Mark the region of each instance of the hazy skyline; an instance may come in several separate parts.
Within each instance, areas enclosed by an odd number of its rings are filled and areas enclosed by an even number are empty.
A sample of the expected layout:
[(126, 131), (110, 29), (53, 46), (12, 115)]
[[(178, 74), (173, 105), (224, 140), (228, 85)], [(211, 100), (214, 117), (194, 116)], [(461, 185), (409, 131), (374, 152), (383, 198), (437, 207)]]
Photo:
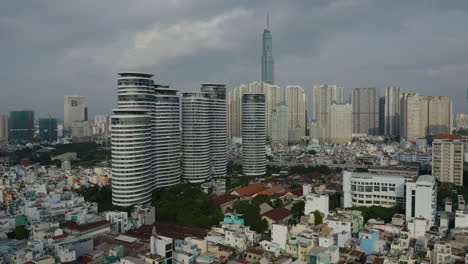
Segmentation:
[(63, 95), (68, 94), (79, 94), (85, 97), (91, 120), (95, 114), (108, 114), (117, 104), (116, 80), (118, 71), (141, 71), (155, 74), (155, 81), (183, 91), (198, 91), (202, 82), (224, 82), (228, 89), (260, 79), (262, 38), (266, 15), (270, 13), (270, 28), (272, 32), (275, 60), (275, 83), (279, 85), (300, 85), (310, 93), (314, 84), (328, 83), (344, 85), (347, 95), (354, 88), (378, 87), (382, 96), (386, 85), (397, 85), (407, 92), (418, 92), (424, 95), (448, 95), (454, 101), (454, 113), (468, 112), (467, 89), (468, 81), (468, 1), (395, 1), (373, 0), (273, 1), (218, 1), (212, 0), (188, 1), (182, 0), (162, 1), (144, 0), (131, 2), (118, 0), (45, 1), (6, 1), (0, 11), (1, 65), (0, 71), (1, 83), (0, 113), (23, 108), (36, 110), (36, 117), (43, 117), (50, 113), (63, 118)]

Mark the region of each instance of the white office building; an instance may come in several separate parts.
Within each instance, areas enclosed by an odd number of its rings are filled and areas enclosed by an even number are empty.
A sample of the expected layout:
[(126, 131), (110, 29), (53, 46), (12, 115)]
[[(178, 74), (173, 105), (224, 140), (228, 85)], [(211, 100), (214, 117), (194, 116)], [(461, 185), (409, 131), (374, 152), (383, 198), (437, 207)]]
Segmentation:
[(66, 131), (70, 131), (71, 129), (72, 124), (76, 121), (84, 121), (85, 119), (85, 100), (83, 96), (77, 95), (65, 95), (64, 98), (64, 128)]
[(210, 177), (212, 172), (210, 149), (210, 131), (209, 116), (210, 100), (207, 93), (199, 92), (184, 92), (182, 98), (182, 176), (184, 180), (193, 183), (199, 183), (207, 181)]
[(225, 177), (227, 173), (227, 121), (226, 117), (227, 113), (226, 106), (226, 88), (224, 84), (202, 84), (201, 91), (206, 93), (209, 98), (209, 118), (210, 140), (210, 151), (212, 158), (212, 167), (213, 177)]
[(345, 171), (343, 174), (343, 185), (344, 207), (347, 208), (355, 206), (374, 206), (393, 207), (404, 203), (405, 195), (405, 187), (406, 177), (399, 175), (384, 175), (369, 173), (360, 173)]
[(434, 176), (428, 175), (422, 175), (414, 182), (410, 181), (406, 183), (406, 215), (407, 219), (416, 218), (423, 218), (429, 221), (432, 226), (435, 220), (437, 209), (437, 184)]
[(305, 196), (305, 202), (304, 213), (305, 215), (312, 214), (316, 211), (320, 212), (321, 213), (326, 217), (329, 213), (329, 196), (325, 194), (310, 194)]
[(266, 172), (266, 137), (265, 104), (265, 94), (244, 94), (242, 100), (242, 169), (244, 174), (250, 176), (264, 175)]

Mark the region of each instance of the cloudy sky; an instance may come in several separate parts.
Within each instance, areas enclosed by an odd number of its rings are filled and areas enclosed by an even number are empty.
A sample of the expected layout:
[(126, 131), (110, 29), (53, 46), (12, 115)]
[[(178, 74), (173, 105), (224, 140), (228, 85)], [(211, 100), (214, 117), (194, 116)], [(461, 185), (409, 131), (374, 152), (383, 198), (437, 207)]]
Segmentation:
[(300, 85), (310, 91), (313, 84), (334, 83), (343, 85), (348, 93), (356, 87), (384, 87), (388, 85), (399, 85), (406, 91), (432, 95), (449, 95), (455, 103), (455, 112), (468, 112), (466, 93), (468, 86), (468, 1), (346, 0), (263, 1), (241, 0), (228, 1), (212, 0), (88, 0), (72, 1), (27, 0), (23, 1), (4, 1), (0, 10), (0, 113), (22, 108), (34, 109), (39, 117), (51, 114), (63, 117), (63, 94), (79, 94), (85, 96), (91, 115), (109, 113), (116, 104), (116, 73), (123, 70), (143, 71), (155, 74), (158, 83), (170, 85), (183, 91), (198, 90), (201, 83), (211, 81), (226, 83), (229, 88), (260, 79), (261, 35), (264, 27), (266, 14), (270, 12), (270, 24), (273, 36), (276, 82), (281, 85), (293, 84)]

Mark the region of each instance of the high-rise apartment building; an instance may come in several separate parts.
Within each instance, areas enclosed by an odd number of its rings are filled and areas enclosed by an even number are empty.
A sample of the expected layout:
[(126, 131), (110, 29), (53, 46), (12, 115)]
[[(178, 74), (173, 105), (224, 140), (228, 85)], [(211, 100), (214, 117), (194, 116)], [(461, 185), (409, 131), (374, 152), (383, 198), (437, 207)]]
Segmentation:
[(463, 173), (464, 151), (464, 145), (461, 136), (457, 135), (434, 135), (432, 145), (432, 174), (437, 177), (439, 181), (453, 183), (459, 186), (463, 186)]
[(82, 120), (84, 121), (75, 121), (72, 123), (71, 130), (71, 138), (73, 142), (91, 142), (94, 140), (93, 137), (93, 131), (94, 133), (93, 127), (93, 123), (92, 121), (88, 121)]
[(261, 59), (262, 67), (262, 74), (261, 78), (262, 82), (272, 84), (274, 84), (274, 60), (272, 50), (272, 37), (271, 33), (269, 29), (269, 18), (267, 15), (267, 25), (265, 29), (264, 30), (262, 40), (262, 55)]
[(437, 209), (437, 184), (434, 176), (428, 175), (423, 175), (418, 177), (417, 181), (408, 181), (406, 184), (406, 215), (407, 219), (414, 218), (418, 218), (422, 217), (429, 221), (432, 226), (435, 222), (436, 215)]
[(417, 93), (401, 93), (400, 112), (400, 124), (401, 136), (406, 139), (413, 141), (418, 138), (422, 138), (426, 136), (427, 129), (428, 125), (428, 102), (426, 98), (422, 96)]
[(283, 89), (279, 86), (261, 82), (253, 82), (247, 85), (243, 84), (235, 88), (228, 93), (227, 99), (228, 117), (227, 115), (228, 123), (228, 138), (236, 137), (240, 137), (242, 133), (242, 98), (244, 94), (265, 94), (265, 104), (266, 110), (265, 115), (267, 130), (267, 136), (270, 137), (272, 128), (270, 123), (271, 116), (271, 112), (277, 104), (284, 101), (283, 94)]
[(325, 137), (327, 142), (335, 144), (346, 144), (352, 140), (352, 104), (348, 103), (338, 104), (334, 103), (330, 105), (329, 110), (326, 130)]
[(86, 120), (86, 115), (84, 97), (79, 95), (65, 95), (64, 98), (64, 130), (71, 132), (71, 127), (74, 121), (81, 121)]
[(58, 128), (57, 130), (58, 123), (57, 119), (49, 117), (50, 118), (43, 118), (39, 119), (39, 138), (42, 140), (52, 142), (57, 140), (58, 134)]
[(270, 139), (272, 145), (280, 145), (287, 146), (289, 138), (289, 129), (287, 125), (284, 125), (289, 123), (288, 106), (284, 103), (280, 103), (272, 110), (271, 117), (272, 130), (271, 135), (271, 141)]
[[(151, 193), (155, 186), (155, 178), (152, 172), (153, 153), (152, 136), (152, 116), (147, 109), (142, 109), (125, 107), (120, 109), (113, 109), (114, 113), (111, 120), (112, 132), (112, 201), (114, 205), (121, 206), (129, 206), (135, 204), (143, 204), (151, 201)], [(140, 75), (139, 77), (149, 81), (150, 75)], [(132, 76), (122, 73), (120, 77), (129, 78)], [(131, 79), (121, 80), (124, 82), (131, 82)], [(120, 87), (121, 91), (126, 88)], [(135, 81), (138, 76), (134, 76)]]
[(396, 136), (400, 135), (400, 102), (401, 90), (399, 86), (387, 86), (385, 92), (385, 101), (384, 122), (385, 135), (392, 136)]
[(447, 96), (429, 96), (428, 99), (428, 125), (427, 134), (431, 135), (436, 134), (448, 134), (452, 133), (453, 127), (453, 107), (452, 100)]
[(202, 84), (201, 91), (206, 93), (209, 98), (209, 118), (210, 140), (210, 151), (212, 158), (212, 167), (213, 177), (225, 177), (227, 173), (227, 124), (226, 93), (226, 88), (224, 84)]
[(9, 119), (8, 115), (0, 115), (0, 142), (7, 141), (8, 141), (8, 134), (9, 130), (8, 125)]
[(98, 135), (104, 135), (109, 133), (110, 131), (110, 123), (109, 116), (103, 115), (97, 115), (94, 117), (94, 121), (93, 134)]
[(327, 122), (331, 104), (334, 103), (340, 104), (344, 102), (344, 90), (342, 86), (337, 85), (325, 84), (320, 85), (314, 85), (312, 92), (313, 99), (312, 105), (313, 109), (312, 116), (312, 120), (315, 120), (317, 122), (319, 134), (317, 138), (323, 141), (326, 137)]
[(468, 114), (456, 114), (455, 121), (455, 125), (456, 129), (468, 129)]
[(9, 117), (9, 123), (8, 127), (9, 131), (8, 136), (9, 134), (9, 141), (29, 141), (33, 140), (35, 132), (34, 121), (34, 111), (30, 110), (20, 110), (18, 111), (11, 111)]
[(379, 98), (379, 124), (378, 135), (385, 135), (385, 96), (383, 96)]
[(145, 203), (151, 201), (151, 192), (156, 188), (173, 185), (180, 182), (180, 99), (177, 95), (177, 91), (165, 86), (155, 85), (151, 74), (131, 72), (121, 72), (118, 79), (118, 109), (114, 109), (114, 114), (111, 119), (112, 145), (112, 171), (113, 179), (112, 183), (113, 199), (113, 205), (126, 206)]
[(180, 183), (181, 171), (180, 162), (181, 156), (181, 137), (180, 114), (181, 109), (180, 98), (176, 89), (172, 89), (168, 86), (159, 85), (155, 85), (155, 93), (154, 97), (155, 99), (153, 121), (154, 123), (152, 140), (154, 145), (154, 151), (153, 172), (156, 177), (156, 188), (171, 186)]
[[(307, 110), (307, 96), (303, 87), (297, 86), (288, 85), (285, 89), (285, 102), (288, 107), (288, 117), (289, 143), (297, 143), (305, 137), (307, 128), (306, 112)], [(270, 129), (274, 129), (273, 127)]]
[(264, 175), (266, 172), (266, 137), (265, 102), (265, 94), (244, 94), (242, 100), (242, 166), (243, 174), (250, 176)]
[(210, 121), (209, 123), (210, 99), (207, 93), (199, 92), (185, 92), (182, 96), (182, 176), (184, 180), (193, 183), (199, 183), (207, 181), (212, 176), (212, 170), (210, 148)]
[(353, 119), (353, 133), (356, 134), (377, 135), (379, 126), (379, 94), (377, 88), (354, 88), (352, 95)]

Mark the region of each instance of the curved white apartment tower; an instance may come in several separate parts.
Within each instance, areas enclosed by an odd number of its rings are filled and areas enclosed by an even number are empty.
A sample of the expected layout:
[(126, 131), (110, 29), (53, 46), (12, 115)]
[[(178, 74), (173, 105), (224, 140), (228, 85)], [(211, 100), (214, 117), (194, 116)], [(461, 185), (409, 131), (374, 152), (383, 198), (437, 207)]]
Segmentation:
[(191, 183), (199, 183), (207, 181), (210, 177), (212, 173), (210, 146), (209, 106), (210, 102), (207, 94), (200, 92), (185, 92), (182, 96), (182, 175), (183, 179)]
[(124, 120), (131, 125), (134, 119), (141, 121), (139, 116), (135, 116), (137, 112), (146, 119), (144, 124), (124, 126), (113, 121), (112, 126), (112, 140), (113, 144), (112, 153), (113, 181), (113, 204), (121, 206), (145, 203), (151, 201), (151, 191), (156, 188), (170, 186), (180, 182), (180, 102), (177, 91), (165, 86), (154, 85), (153, 75), (144, 73), (128, 72), (121, 72), (118, 79), (118, 109), (114, 111), (113, 120)]
[(112, 156), (112, 200), (114, 205), (121, 206), (129, 206), (135, 204), (139, 204), (146, 203), (151, 201), (151, 192), (153, 188), (154, 178), (152, 172), (152, 161), (151, 157), (153, 152), (151, 143), (152, 129), (151, 115), (144, 109), (137, 109), (128, 108), (124, 109), (115, 109), (111, 120), (112, 134), (111, 146)]
[(250, 176), (264, 175), (266, 172), (266, 152), (265, 148), (266, 142), (266, 131), (265, 108), (265, 94), (244, 94), (242, 98), (242, 166), (243, 174)]
[(157, 179), (157, 188), (171, 186), (180, 183), (181, 172), (180, 159), (181, 143), (180, 120), (180, 98), (177, 94), (177, 90), (171, 89), (167, 86), (155, 85), (155, 110), (154, 121), (155, 123), (153, 135), (154, 156), (153, 165), (153, 169)]
[(227, 130), (226, 107), (226, 88), (224, 84), (202, 84), (201, 91), (206, 93), (210, 99), (209, 106), (209, 118), (210, 140), (210, 148), (212, 163), (212, 169), (213, 177), (225, 177), (227, 174)]

